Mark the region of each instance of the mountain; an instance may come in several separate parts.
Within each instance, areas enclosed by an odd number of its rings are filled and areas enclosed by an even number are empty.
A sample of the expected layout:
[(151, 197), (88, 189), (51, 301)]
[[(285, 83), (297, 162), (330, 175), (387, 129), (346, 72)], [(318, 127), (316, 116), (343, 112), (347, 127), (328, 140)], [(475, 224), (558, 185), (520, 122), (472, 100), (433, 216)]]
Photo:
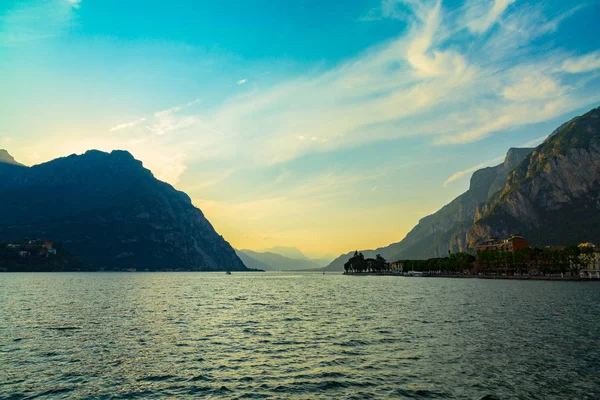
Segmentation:
[(127, 151), (115, 151), (108, 153), (93, 150), (81, 155), (73, 155), (31, 167), (24, 167), (3, 163), (0, 184), (0, 242), (27, 237), (38, 237), (62, 243), (67, 251), (86, 263), (96, 267), (157, 269), (220, 270), (242, 271), (247, 269), (229, 244), (215, 230), (200, 210), (193, 205), (186, 194), (159, 180)]
[(268, 252), (256, 252), (251, 250), (244, 249), (237, 251), (268, 266), (268, 270), (275, 271), (287, 271), (312, 270), (322, 268), (320, 265), (311, 260), (301, 259), (294, 259), (283, 256), (282, 255)]
[(309, 260), (311, 259), (304, 254), (298, 249), (294, 247), (275, 246), (275, 247), (268, 248), (260, 251), (262, 253), (273, 253), (281, 255), (288, 258), (302, 260)]
[(0, 164), (6, 164), (19, 166), (23, 166), (23, 165), (19, 163), (4, 149), (0, 149)]
[(235, 250), (237, 255), (248, 268), (266, 271), (274, 270), (272, 267), (262, 262), (239, 250)]
[(491, 236), (503, 237), (516, 232), (523, 234), (531, 243), (537, 246), (585, 242), (600, 243), (600, 108), (596, 108), (562, 126), (531, 153), (523, 161), (510, 175), (502, 189), (478, 209), (476, 220), (468, 239), (468, 245), (472, 248), (483, 239)]
[[(509, 174), (533, 149), (527, 148), (510, 148), (503, 163), (496, 166), (481, 169), (473, 173), (468, 190), (435, 213), (421, 219), (417, 225), (410, 231), (402, 241), (374, 250), (362, 250), (365, 257), (375, 257), (378, 253), (389, 261), (409, 258), (414, 259), (422, 259), (447, 256), (449, 250), (453, 252), (466, 250), (469, 235), (471, 231), (477, 210), (477, 206), (484, 203), (503, 187)], [(343, 271), (343, 264), (355, 253), (352, 251), (339, 257), (325, 268), (330, 271)]]
[[(534, 245), (566, 244), (587, 241), (600, 243), (600, 140), (598, 131), (600, 123), (600, 107), (582, 116), (572, 119), (553, 131), (541, 145), (534, 149), (510, 149), (503, 163), (497, 166), (478, 170), (472, 176), (469, 189), (437, 212), (420, 220), (402, 241), (374, 250), (363, 250), (365, 257), (373, 257), (379, 253), (389, 261), (408, 258), (419, 259), (445, 256), (448, 251), (473, 251), (475, 246), (484, 239), (490, 237), (506, 237), (513, 233), (521, 233)], [(352, 252), (339, 256), (325, 270), (342, 271), (344, 263), (352, 256)]]
[(262, 253), (273, 253), (281, 255), (288, 258), (299, 260), (306, 260), (311, 261), (315, 263), (320, 267), (325, 267), (336, 257), (332, 256), (316, 257), (311, 257), (303, 253), (298, 249), (294, 247), (275, 246), (275, 247), (268, 248), (260, 251)]
[(16, 174), (20, 171), (25, 169), (25, 166), (19, 163), (4, 149), (0, 149), (0, 187), (8, 180), (12, 178)]

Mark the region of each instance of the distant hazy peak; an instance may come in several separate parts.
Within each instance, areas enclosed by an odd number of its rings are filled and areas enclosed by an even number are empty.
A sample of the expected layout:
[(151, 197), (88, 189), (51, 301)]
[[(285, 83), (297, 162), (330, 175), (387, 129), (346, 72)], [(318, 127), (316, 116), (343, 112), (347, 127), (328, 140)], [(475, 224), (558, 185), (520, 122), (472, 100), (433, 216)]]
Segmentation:
[(19, 163), (8, 153), (8, 151), (4, 149), (0, 149), (0, 163), (1, 163), (22, 166), (24, 165)]
[(284, 256), (285, 257), (295, 259), (311, 259), (308, 257), (298, 249), (294, 247), (277, 246), (265, 249), (259, 252), (266, 253), (272, 253)]

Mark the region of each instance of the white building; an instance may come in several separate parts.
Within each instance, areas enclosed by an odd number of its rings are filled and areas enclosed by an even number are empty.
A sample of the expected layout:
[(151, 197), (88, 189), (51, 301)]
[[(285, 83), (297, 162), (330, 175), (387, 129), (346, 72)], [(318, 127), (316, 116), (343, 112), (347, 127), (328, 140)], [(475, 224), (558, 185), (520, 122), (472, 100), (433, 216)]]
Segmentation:
[(583, 243), (578, 246), (581, 247), (589, 247), (593, 248), (593, 257), (587, 268), (580, 270), (580, 278), (589, 279), (600, 279), (600, 248), (596, 248), (594, 244), (587, 242), (589, 243)]

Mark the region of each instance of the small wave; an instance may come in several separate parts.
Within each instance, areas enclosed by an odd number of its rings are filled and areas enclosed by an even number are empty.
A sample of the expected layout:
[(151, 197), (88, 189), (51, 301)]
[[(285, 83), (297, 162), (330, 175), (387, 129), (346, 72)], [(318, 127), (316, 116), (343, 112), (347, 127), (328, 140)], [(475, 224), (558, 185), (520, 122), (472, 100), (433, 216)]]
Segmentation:
[(201, 381), (208, 382), (213, 380), (213, 379), (205, 375), (198, 375), (189, 379), (190, 382), (196, 382)]
[(338, 344), (343, 347), (348, 347), (365, 346), (369, 344), (370, 343), (360, 340), (352, 340), (344, 342)]
[(63, 331), (78, 330), (83, 329), (80, 327), (67, 326), (65, 327), (48, 327), (47, 329), (59, 331)]
[(137, 379), (138, 382), (143, 382), (141, 381), (148, 382), (156, 382), (167, 381), (171, 380), (178, 379), (176, 376), (172, 375), (156, 375), (154, 376), (148, 376)]
[(413, 390), (405, 389), (396, 389), (393, 393), (394, 395), (398, 395), (410, 398), (422, 399), (423, 398), (447, 398), (452, 397), (447, 393), (439, 391), (423, 389), (417, 389)]

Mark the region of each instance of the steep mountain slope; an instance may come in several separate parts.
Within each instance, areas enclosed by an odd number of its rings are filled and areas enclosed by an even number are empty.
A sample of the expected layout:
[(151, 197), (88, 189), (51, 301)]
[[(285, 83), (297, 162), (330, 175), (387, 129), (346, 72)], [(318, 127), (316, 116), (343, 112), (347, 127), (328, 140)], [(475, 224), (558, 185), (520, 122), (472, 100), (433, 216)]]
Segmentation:
[(503, 189), (478, 210), (477, 220), (469, 237), (468, 244), (471, 248), (484, 238), (491, 236), (503, 237), (511, 233), (518, 232), (526, 236), (529, 241), (536, 245), (566, 244), (587, 241), (599, 244), (600, 238), (600, 107), (564, 125), (531, 153), (510, 175)]
[(89, 151), (80, 156), (73, 155), (28, 168), (21, 167), (5, 174), (0, 182), (0, 241), (26, 237), (39, 237), (61, 242), (70, 253), (97, 267), (128, 267), (153, 269), (178, 268), (201, 270), (247, 270), (232, 248), (214, 229), (199, 209), (193, 206), (189, 197), (156, 178), (126, 151), (111, 152)]
[(0, 149), (0, 188), (17, 175), (22, 172), (26, 169), (23, 165), (17, 162), (6, 150)]
[(311, 260), (289, 258), (278, 254), (266, 252), (264, 253), (245, 249), (237, 251), (245, 254), (250, 257), (261, 262), (269, 267), (268, 270), (279, 271), (304, 270), (308, 270), (321, 268), (318, 264)]
[(0, 164), (8, 164), (12, 165), (23, 166), (23, 165), (19, 163), (9, 154), (7, 150), (3, 149), (0, 149)]
[[(534, 149), (526, 148), (511, 148), (508, 152), (503, 163), (493, 167), (484, 168), (477, 171), (472, 175), (469, 189), (461, 195), (435, 213), (423, 218), (406, 236), (402, 241), (374, 250), (363, 251), (365, 257), (375, 257), (376, 254), (380, 254), (389, 261), (406, 258), (420, 259), (446, 256), (449, 249), (453, 252), (466, 250), (468, 237), (471, 230), (478, 206), (488, 200), (503, 187), (509, 173)], [(330, 264), (326, 269), (332, 271), (342, 271), (344, 264), (354, 252), (350, 252), (339, 257)]]

